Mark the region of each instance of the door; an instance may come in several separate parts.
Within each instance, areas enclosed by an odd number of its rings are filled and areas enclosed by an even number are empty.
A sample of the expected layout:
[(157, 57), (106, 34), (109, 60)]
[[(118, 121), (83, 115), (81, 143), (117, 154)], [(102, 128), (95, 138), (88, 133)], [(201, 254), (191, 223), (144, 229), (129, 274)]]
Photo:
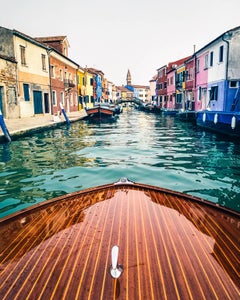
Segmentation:
[(44, 93), (44, 103), (45, 113), (49, 113), (50, 112), (49, 103), (49, 97), (48, 93)]
[(34, 114), (42, 114), (43, 112), (42, 97), (42, 92), (40, 91), (33, 91), (34, 109)]

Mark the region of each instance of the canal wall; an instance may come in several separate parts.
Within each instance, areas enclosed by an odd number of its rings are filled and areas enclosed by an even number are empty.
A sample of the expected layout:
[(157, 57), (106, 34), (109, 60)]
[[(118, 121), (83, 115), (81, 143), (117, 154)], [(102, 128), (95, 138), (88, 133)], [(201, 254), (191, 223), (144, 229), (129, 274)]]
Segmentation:
[[(5, 119), (5, 123), (8, 130), (10, 134), (12, 140), (15, 140), (23, 136), (27, 136), (40, 131), (56, 128), (67, 123), (63, 115), (55, 116), (47, 114), (48, 115), (40, 116), (28, 117), (16, 119)], [(68, 118), (70, 123), (78, 121), (84, 119), (87, 115), (85, 108), (79, 111), (67, 113)], [(0, 142), (6, 142), (6, 139), (1, 129), (0, 130)]]

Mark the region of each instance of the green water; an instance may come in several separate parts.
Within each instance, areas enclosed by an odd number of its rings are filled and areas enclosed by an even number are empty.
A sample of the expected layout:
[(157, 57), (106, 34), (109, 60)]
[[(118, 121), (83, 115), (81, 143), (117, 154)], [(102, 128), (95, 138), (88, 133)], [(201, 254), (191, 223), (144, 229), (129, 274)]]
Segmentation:
[(155, 185), (179, 191), (200, 197), (228, 207), (235, 210), (240, 211), (240, 142), (232, 141), (200, 129), (191, 124), (182, 122), (170, 116), (155, 115), (129, 109), (122, 113), (116, 122), (99, 124), (82, 121), (71, 124), (70, 128), (64, 127), (36, 134), (30, 137), (26, 137), (8, 144), (0, 144), (0, 218), (19, 210), (47, 199), (81, 189), (116, 181), (123, 176), (135, 181)]

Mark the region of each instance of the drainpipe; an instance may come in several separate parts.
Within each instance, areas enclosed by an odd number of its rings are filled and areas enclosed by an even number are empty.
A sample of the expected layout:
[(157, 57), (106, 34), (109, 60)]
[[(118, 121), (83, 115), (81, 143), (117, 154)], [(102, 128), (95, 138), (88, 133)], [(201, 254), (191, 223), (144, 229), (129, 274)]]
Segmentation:
[(19, 95), (19, 88), (18, 73), (18, 62), (15, 63), (15, 68), (16, 76), (15, 74), (16, 82), (16, 96), (17, 100), (18, 112), (18, 116), (20, 119), (21, 115), (21, 111), (19, 97), (20, 93)]
[(52, 49), (50, 48), (48, 49), (47, 50), (48, 58), (49, 74), (49, 84), (50, 98), (51, 106), (50, 104), (51, 108), (51, 114), (53, 114), (53, 108), (52, 95), (52, 91), (51, 76), (51, 71), (50, 58), (50, 54), (52, 51)]
[(197, 103), (196, 101), (197, 99), (196, 94), (197, 96), (196, 87), (196, 45), (193, 45), (193, 50), (194, 54), (193, 52), (194, 60), (194, 80), (193, 84), (194, 94), (194, 108), (195, 112), (196, 110), (197, 106), (196, 108)]
[[(227, 45), (227, 53), (226, 70), (225, 74), (226, 86), (224, 88), (224, 105), (223, 110), (226, 111), (227, 105), (228, 87), (227, 88), (228, 78), (228, 73), (229, 57), (229, 41), (225, 39), (224, 40), (224, 35), (226, 35), (225, 33), (223, 36), (222, 34), (222, 39)], [(229, 36), (229, 33), (227, 33), (227, 36)]]

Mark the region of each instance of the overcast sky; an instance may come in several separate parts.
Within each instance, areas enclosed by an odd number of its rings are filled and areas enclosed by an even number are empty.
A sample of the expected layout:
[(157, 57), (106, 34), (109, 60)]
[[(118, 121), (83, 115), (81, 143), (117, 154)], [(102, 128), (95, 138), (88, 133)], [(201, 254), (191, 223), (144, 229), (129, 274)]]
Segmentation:
[(150, 80), (156, 73), (156, 69), (172, 61), (177, 60), (192, 54), (194, 45), (199, 49), (226, 31), (240, 25), (240, 0), (234, 0), (163, 0), (78, 0), (6, 0), (1, 5), (0, 26), (18, 30), (33, 37), (60, 35), (66, 35), (70, 44), (69, 57), (83, 67), (87, 66), (102, 70), (108, 80), (118, 85), (126, 84), (127, 69), (130, 69), (133, 84), (148, 85)]

